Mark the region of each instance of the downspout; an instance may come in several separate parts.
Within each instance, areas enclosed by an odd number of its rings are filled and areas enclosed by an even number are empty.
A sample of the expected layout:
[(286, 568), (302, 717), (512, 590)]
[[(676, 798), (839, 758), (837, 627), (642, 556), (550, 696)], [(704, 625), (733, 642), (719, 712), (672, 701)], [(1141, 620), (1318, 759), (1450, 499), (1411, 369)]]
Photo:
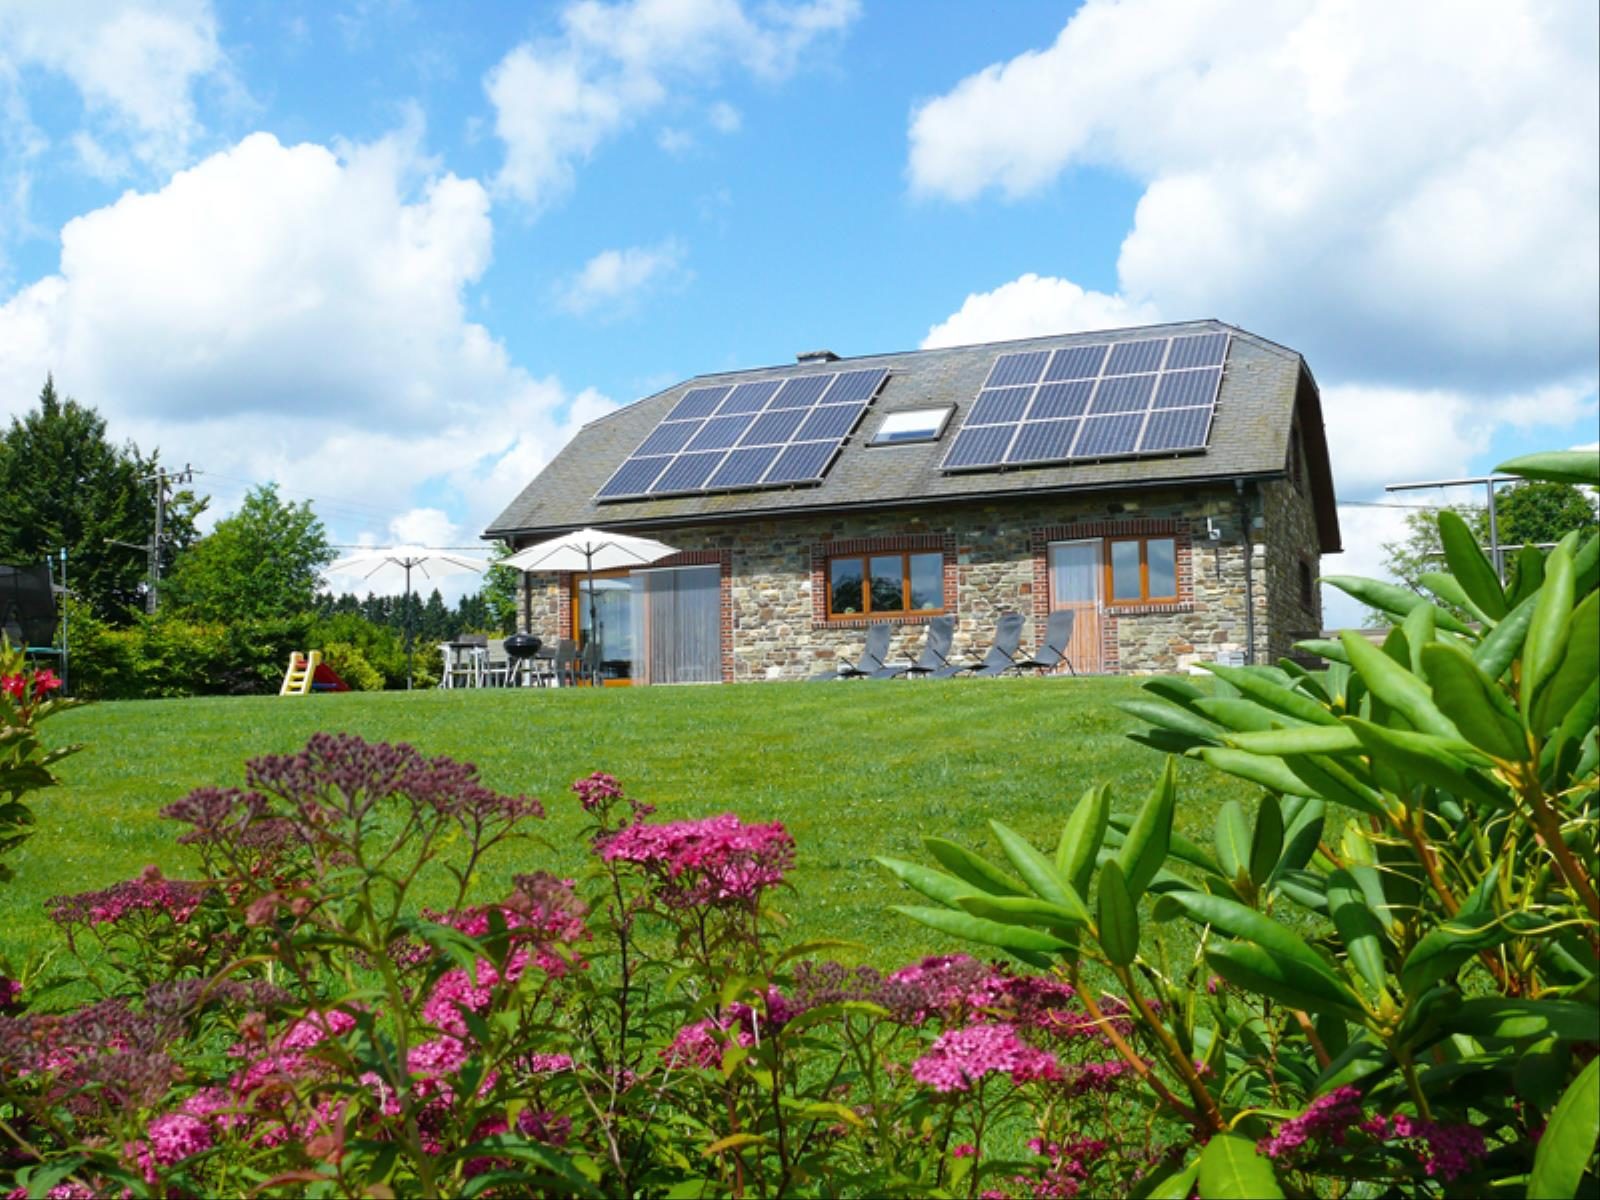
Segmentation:
[(1234, 479), (1241, 523), (1241, 535), (1243, 551), (1244, 587), (1246, 608), (1245, 621), (1247, 642), (1245, 660), (1247, 665), (1254, 665), (1256, 641), (1255, 629), (1253, 572), (1252, 568), (1253, 550), (1249, 533), (1251, 517), (1244, 479)]

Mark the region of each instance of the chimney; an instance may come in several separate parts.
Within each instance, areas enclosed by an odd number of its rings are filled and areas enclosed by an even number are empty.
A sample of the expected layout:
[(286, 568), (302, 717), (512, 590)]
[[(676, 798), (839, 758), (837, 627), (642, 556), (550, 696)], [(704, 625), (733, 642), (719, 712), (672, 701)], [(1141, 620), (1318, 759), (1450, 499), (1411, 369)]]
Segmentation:
[(820, 349), (797, 353), (796, 357), (797, 364), (831, 363), (839, 360), (839, 356), (831, 350), (825, 349)]

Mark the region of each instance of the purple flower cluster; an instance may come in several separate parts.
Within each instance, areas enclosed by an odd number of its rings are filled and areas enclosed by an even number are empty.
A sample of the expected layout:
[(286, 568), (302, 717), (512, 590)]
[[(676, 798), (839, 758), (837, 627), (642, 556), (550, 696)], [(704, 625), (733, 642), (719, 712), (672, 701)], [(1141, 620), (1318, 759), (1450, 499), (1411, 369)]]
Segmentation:
[(1319, 1097), (1299, 1116), (1282, 1123), (1274, 1134), (1259, 1141), (1257, 1147), (1259, 1152), (1273, 1158), (1282, 1157), (1297, 1150), (1312, 1138), (1318, 1138), (1336, 1145), (1343, 1145), (1346, 1131), (1361, 1122), (1363, 1115), (1360, 1090), (1345, 1085)]
[(1021, 1038), (1012, 1026), (1004, 1024), (978, 1024), (941, 1033), (927, 1053), (912, 1064), (911, 1073), (915, 1079), (939, 1092), (968, 1091), (971, 1085), (989, 1073), (1004, 1073), (1019, 1083), (1037, 1080), (1059, 1080), (1062, 1076), (1055, 1056), (1031, 1046)]
[(0, 1015), (11, 1014), (21, 1009), (22, 1003), (21, 999), (23, 988), (21, 983), (6, 976), (0, 974)]
[(780, 883), (794, 862), (794, 842), (781, 823), (746, 825), (733, 813), (710, 818), (661, 824), (634, 824), (606, 837), (599, 844), (601, 856), (606, 862), (626, 862), (639, 867), (655, 881), (661, 901), (671, 908), (753, 904), (761, 892)]
[(603, 772), (594, 772), (588, 777), (574, 781), (571, 785), (571, 790), (579, 796), (580, 803), (585, 812), (593, 813), (608, 806), (610, 802), (623, 797), (623, 789), (615, 777)]
[(1106, 1153), (1107, 1143), (1096, 1139), (1076, 1139), (1063, 1143), (1050, 1142), (1036, 1138), (1027, 1143), (1032, 1151), (1048, 1160), (1041, 1177), (1032, 1181), (1020, 1176), (1017, 1183), (1031, 1184), (1031, 1195), (1049, 1200), (1070, 1200), (1079, 1195), (1092, 1170), (1092, 1164)]
[(1442, 1124), (1406, 1115), (1364, 1117), (1360, 1090), (1346, 1085), (1315, 1099), (1303, 1114), (1281, 1124), (1273, 1135), (1258, 1142), (1258, 1151), (1274, 1158), (1292, 1155), (1314, 1137), (1335, 1146), (1343, 1146), (1348, 1132), (1354, 1128), (1376, 1141), (1407, 1143), (1416, 1152), (1426, 1175), (1452, 1181), (1471, 1171), (1477, 1161), (1488, 1153), (1482, 1131), (1464, 1124)]
[(210, 884), (164, 880), (159, 869), (153, 865), (146, 867), (137, 879), (122, 882), (105, 889), (49, 899), (46, 906), (52, 920), (61, 925), (96, 925), (120, 922), (133, 914), (155, 913), (166, 917), (176, 924), (187, 923), (210, 890)]

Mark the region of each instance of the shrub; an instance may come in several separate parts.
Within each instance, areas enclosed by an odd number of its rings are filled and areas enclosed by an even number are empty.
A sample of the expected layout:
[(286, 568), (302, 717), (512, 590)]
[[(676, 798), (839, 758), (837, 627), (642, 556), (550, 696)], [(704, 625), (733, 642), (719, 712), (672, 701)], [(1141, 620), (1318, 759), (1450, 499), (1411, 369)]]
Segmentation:
[(384, 676), (371, 665), (359, 649), (347, 642), (324, 642), (321, 648), (323, 661), (354, 691), (382, 691), (385, 685)]

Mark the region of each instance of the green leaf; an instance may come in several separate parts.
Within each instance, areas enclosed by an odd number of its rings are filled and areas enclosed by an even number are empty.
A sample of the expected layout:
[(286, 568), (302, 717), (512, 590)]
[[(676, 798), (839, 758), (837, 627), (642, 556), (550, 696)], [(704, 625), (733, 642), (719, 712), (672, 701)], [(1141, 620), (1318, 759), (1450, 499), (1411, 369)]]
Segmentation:
[(1323, 976), (1305, 971), (1250, 942), (1236, 940), (1208, 944), (1203, 954), (1211, 969), (1229, 983), (1245, 991), (1268, 997), (1286, 1005), (1313, 1013), (1331, 1013), (1353, 1020), (1361, 1020), (1364, 1014), (1348, 989), (1333, 985)]
[(1132, 699), (1114, 703), (1116, 707), (1156, 727), (1208, 740), (1214, 740), (1220, 737), (1222, 731), (1216, 724), (1190, 710), (1163, 700)]
[(940, 932), (964, 939), (1012, 951), (1039, 952), (1053, 952), (1068, 948), (1069, 942), (1035, 929), (1011, 925), (976, 917), (963, 912), (919, 906), (892, 906), (892, 910)]
[(1088, 912), (1080, 901), (1071, 906), (1061, 905), (1033, 897), (1002, 897), (966, 894), (956, 898), (955, 903), (959, 908), (976, 916), (1008, 924), (1034, 925), (1042, 922), (1058, 925), (1088, 925)]
[(738, 1149), (753, 1145), (764, 1145), (768, 1140), (765, 1136), (746, 1132), (739, 1132), (722, 1137), (705, 1148), (702, 1153), (707, 1156), (712, 1156), (730, 1149)]
[(1510, 803), (1506, 792), (1469, 768), (1454, 752), (1454, 744), (1446, 744), (1426, 734), (1394, 730), (1354, 718), (1344, 719), (1354, 729), (1372, 758), (1413, 779), (1459, 796), (1502, 807)]
[(1220, 747), (1203, 747), (1191, 753), (1216, 769), (1249, 781), (1267, 789), (1288, 794), (1304, 794), (1306, 785), (1292, 773), (1282, 758), (1253, 754), (1242, 750)]
[(1270, 1161), (1259, 1154), (1253, 1141), (1233, 1134), (1221, 1134), (1212, 1138), (1200, 1156), (1198, 1174), (1199, 1193), (1203, 1200), (1281, 1200), (1284, 1194), (1278, 1182)]
[(1527, 737), (1519, 715), (1496, 684), (1482, 672), (1467, 651), (1446, 643), (1436, 643), (1423, 648), (1423, 662), (1432, 683), (1435, 702), (1468, 742), (1495, 758), (1508, 761), (1522, 761), (1529, 752)]
[(1387, 804), (1382, 794), (1364, 782), (1338, 761), (1321, 755), (1293, 755), (1284, 759), (1287, 768), (1300, 782), (1301, 786), (1296, 789), (1300, 794), (1317, 797), (1379, 818), (1387, 816)]
[(1192, 1160), (1148, 1177), (1143, 1186), (1136, 1186), (1132, 1194), (1135, 1200), (1187, 1200), (1193, 1191), (1199, 1170), (1198, 1156)]
[(1345, 654), (1342, 642), (1332, 639), (1306, 639), (1294, 643), (1295, 648), (1305, 653), (1337, 663), (1346, 664), (1348, 660)]
[(1078, 898), (1071, 894), (1065, 881), (1056, 871), (1054, 865), (1026, 839), (1000, 822), (991, 819), (988, 824), (1012, 864), (1035, 895), (1059, 905), (1070, 907)]
[(1207, 670), (1229, 683), (1259, 705), (1310, 724), (1329, 724), (1337, 720), (1324, 706), (1285, 685), (1257, 673), (1261, 669), (1227, 667), (1212, 663), (1201, 663)]
[(971, 894), (973, 886), (970, 882), (908, 861), (879, 856), (875, 861), (893, 874), (902, 882), (925, 896), (951, 907), (956, 906), (956, 897)]
[(1264, 795), (1259, 806), (1249, 854), (1249, 876), (1257, 887), (1264, 885), (1276, 866), (1283, 849), (1284, 837), (1284, 824), (1281, 805), (1275, 795), (1269, 793)]
[(1287, 723), (1300, 728), (1304, 723), (1283, 716), (1253, 701), (1235, 697), (1211, 697), (1196, 701), (1196, 707), (1231, 732), (1229, 737), (1238, 732), (1253, 732), (1283, 729)]
[(1064, 826), (1059, 840), (1056, 858), (1056, 870), (1080, 898), (1088, 894), (1097, 854), (1104, 840), (1110, 814), (1110, 789), (1102, 784), (1087, 791)]
[(1438, 522), (1442, 545), (1451, 574), (1473, 606), (1492, 621), (1497, 621), (1504, 617), (1508, 609), (1503, 589), (1494, 567), (1465, 521), (1454, 511), (1446, 509), (1439, 513)]
[(1224, 803), (1216, 819), (1214, 829), (1214, 843), (1221, 872), (1231, 882), (1247, 872), (1252, 838), (1249, 825), (1240, 801), (1230, 799)]
[(1595, 1006), (1577, 1001), (1542, 998), (1536, 1000), (1486, 996), (1468, 999), (1448, 1018), (1447, 1029), (1477, 1038), (1516, 1041), (1537, 1040), (1552, 1037), (1568, 1041), (1592, 1041), (1600, 1021), (1600, 1013)]
[(1518, 602), (1506, 616), (1471, 651), (1475, 662), (1488, 678), (1498, 681), (1520, 653), (1532, 618), (1536, 597), (1530, 596)]
[(1531, 711), (1533, 698), (1541, 685), (1555, 670), (1563, 654), (1574, 597), (1574, 586), (1571, 556), (1559, 545), (1547, 559), (1543, 586), (1540, 590), (1524, 647), (1521, 682), (1521, 705), (1524, 712)]
[(1230, 745), (1256, 754), (1282, 756), (1297, 754), (1324, 753), (1334, 754), (1360, 751), (1360, 743), (1353, 733), (1343, 726), (1318, 725), (1268, 731), (1232, 734), (1226, 739)]
[(1435, 619), (1438, 627), (1459, 633), (1471, 633), (1470, 627), (1447, 611), (1430, 605), (1428, 600), (1407, 588), (1360, 577), (1344, 576), (1322, 576), (1321, 582), (1337, 587), (1358, 600), (1402, 620), (1418, 605), (1429, 605), (1436, 608)]
[(1117, 861), (1108, 861), (1100, 872), (1098, 891), (1098, 940), (1108, 959), (1117, 966), (1128, 966), (1139, 953), (1139, 923), (1135, 903), (1125, 883), (1123, 873)]
[(1406, 717), (1414, 729), (1441, 737), (1459, 739), (1462, 735), (1452, 722), (1439, 710), (1427, 685), (1356, 632), (1345, 629), (1340, 635), (1354, 668), (1372, 694)]
[(1324, 828), (1326, 805), (1322, 798), (1289, 797), (1283, 807), (1286, 824), (1283, 850), (1274, 873), (1303, 869), (1315, 854)]
[(1593, 450), (1569, 450), (1565, 451), (1548, 451), (1525, 455), (1509, 460), (1495, 468), (1496, 473), (1514, 474), (1527, 479), (1600, 486), (1600, 452)]
[(935, 859), (951, 873), (980, 889), (995, 894), (1025, 895), (1028, 891), (1026, 886), (970, 850), (944, 838), (930, 836), (923, 839), (924, 846)]
[(1533, 723), (1536, 731), (1542, 733), (1559, 724), (1595, 679), (1600, 657), (1600, 592), (1590, 592), (1573, 611), (1567, 625), (1565, 639), (1566, 647), (1561, 661), (1537, 695), (1533, 708)]
[(1167, 858), (1176, 798), (1176, 762), (1169, 756), (1165, 761), (1163, 770), (1125, 837), (1117, 859), (1130, 896), (1137, 901)]
[(1600, 1135), (1600, 1057), (1591, 1060), (1568, 1088), (1553, 1112), (1538, 1145), (1527, 1193), (1531, 1200), (1568, 1200), (1576, 1196)]
[(1525, 545), (1517, 555), (1514, 565), (1514, 589), (1508, 598), (1514, 606), (1528, 599), (1535, 598), (1543, 582), (1545, 567), (1545, 556), (1543, 551), (1535, 545)]
[(1440, 572), (1423, 572), (1418, 577), (1418, 582), (1441, 599), (1464, 611), (1487, 626), (1491, 626), (1494, 622), (1473, 603), (1471, 599), (1453, 575)]
[(1339, 868), (1327, 877), (1327, 897), (1329, 913), (1350, 961), (1368, 984), (1376, 991), (1385, 988), (1386, 976), (1383, 949), (1385, 941), (1383, 928), (1369, 908), (1362, 889), (1348, 871)]

